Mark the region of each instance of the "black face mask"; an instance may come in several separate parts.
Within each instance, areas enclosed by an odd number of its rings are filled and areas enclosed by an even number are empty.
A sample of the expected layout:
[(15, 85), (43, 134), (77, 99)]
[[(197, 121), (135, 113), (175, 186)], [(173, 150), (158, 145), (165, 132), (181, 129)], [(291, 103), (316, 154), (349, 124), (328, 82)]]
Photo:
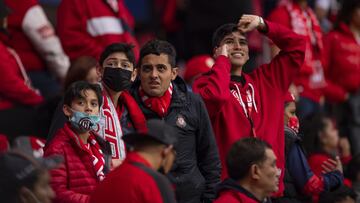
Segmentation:
[(131, 84), (132, 84), (131, 79), (132, 71), (121, 69), (123, 68), (119, 68), (105, 67), (105, 68), (102, 80), (106, 85), (108, 87), (112, 90), (116, 92), (119, 92), (127, 89), (130, 88)]

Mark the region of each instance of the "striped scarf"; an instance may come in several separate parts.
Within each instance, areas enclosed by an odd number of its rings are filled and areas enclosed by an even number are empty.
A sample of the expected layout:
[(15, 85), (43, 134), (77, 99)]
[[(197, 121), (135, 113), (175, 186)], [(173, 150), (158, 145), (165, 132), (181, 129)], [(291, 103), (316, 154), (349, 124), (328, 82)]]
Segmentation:
[(141, 85), (139, 89), (139, 94), (145, 106), (149, 108), (162, 118), (167, 114), (169, 106), (170, 106), (173, 90), (173, 86), (171, 82), (170, 85), (168, 89), (164, 94), (163, 96), (159, 97), (151, 97), (147, 96), (143, 89), (142, 90)]
[(102, 181), (105, 177), (104, 171), (105, 161), (102, 150), (101, 150), (99, 145), (96, 140), (94, 135), (91, 134), (88, 139), (88, 143), (89, 147), (84, 146), (86, 147), (84, 149), (89, 152), (92, 156), (92, 162), (97, 176), (100, 181)]

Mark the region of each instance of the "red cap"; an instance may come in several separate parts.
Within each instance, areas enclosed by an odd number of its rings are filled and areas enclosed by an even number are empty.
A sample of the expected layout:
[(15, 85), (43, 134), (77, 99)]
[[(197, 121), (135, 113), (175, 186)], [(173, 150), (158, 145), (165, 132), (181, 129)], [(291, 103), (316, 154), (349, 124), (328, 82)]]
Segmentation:
[(287, 92), (284, 97), (284, 103), (295, 102), (295, 96), (289, 92)]
[(186, 67), (184, 75), (184, 80), (188, 81), (192, 80), (195, 76), (199, 76), (198, 75), (209, 71), (214, 63), (214, 61), (212, 57), (208, 55), (199, 55), (192, 58), (186, 63)]

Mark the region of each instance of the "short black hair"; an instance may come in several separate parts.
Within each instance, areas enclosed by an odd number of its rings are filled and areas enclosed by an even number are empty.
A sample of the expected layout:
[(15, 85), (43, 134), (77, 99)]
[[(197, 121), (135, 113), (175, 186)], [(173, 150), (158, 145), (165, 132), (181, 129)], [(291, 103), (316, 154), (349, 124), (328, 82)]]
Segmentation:
[(234, 32), (238, 31), (238, 28), (236, 24), (232, 23), (228, 23), (223, 25), (222, 25), (216, 29), (214, 33), (213, 32), (212, 43), (212, 47), (213, 49), (219, 46), (221, 42), (224, 38), (226, 36)]
[(138, 67), (142, 66), (141, 65), (142, 59), (146, 56), (150, 54), (160, 55), (161, 54), (167, 54), (169, 63), (173, 69), (176, 65), (176, 51), (173, 45), (170, 43), (166, 41), (155, 39), (148, 42), (142, 47), (140, 51), (140, 55)]
[(356, 201), (357, 196), (353, 189), (343, 185), (335, 190), (331, 191), (325, 191), (320, 194), (319, 203), (334, 203), (342, 201), (347, 199), (347, 197), (349, 197)]
[(103, 51), (100, 56), (99, 61), (100, 66), (102, 66), (106, 58), (110, 55), (117, 52), (121, 52), (125, 54), (129, 61), (133, 64), (135, 64), (135, 56), (133, 50), (134, 46), (130, 44), (124, 43), (115, 43), (108, 45)]
[(71, 106), (72, 101), (74, 101), (74, 99), (79, 99), (83, 98), (83, 94), (82, 93), (86, 90), (93, 90), (95, 93), (98, 99), (99, 105), (99, 109), (102, 104), (102, 91), (100, 85), (96, 84), (92, 84), (86, 81), (78, 81), (73, 83), (72, 83), (66, 91), (64, 97), (64, 104)]
[(303, 136), (303, 145), (307, 154), (315, 153), (316, 152), (321, 151), (321, 146), (322, 148), (321, 141), (319, 135), (319, 133), (324, 131), (324, 130), (327, 126), (327, 120), (331, 121), (334, 119), (326, 113), (320, 112), (316, 112), (318, 113), (311, 114), (301, 121), (302, 125), (300, 127), (300, 133), (305, 136)]
[(230, 178), (237, 181), (243, 179), (248, 174), (250, 167), (254, 164), (258, 163), (262, 163), (266, 158), (266, 152), (265, 154), (266, 149), (272, 149), (272, 147), (266, 142), (256, 138), (252, 137), (248, 137), (239, 140), (234, 143), (230, 149), (226, 159), (226, 163), (228, 172)]
[(352, 16), (357, 8), (360, 8), (360, 0), (343, 0), (342, 3), (341, 8), (338, 14), (337, 25), (337, 27), (340, 22), (344, 22), (347, 24), (349, 24), (351, 20)]

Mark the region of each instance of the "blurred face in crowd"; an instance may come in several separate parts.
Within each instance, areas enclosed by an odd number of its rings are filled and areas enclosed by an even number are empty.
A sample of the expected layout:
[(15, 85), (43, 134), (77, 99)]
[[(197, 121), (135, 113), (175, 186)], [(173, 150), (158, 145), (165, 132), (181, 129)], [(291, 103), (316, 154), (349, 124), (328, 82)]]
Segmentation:
[(288, 124), (290, 118), (295, 117), (296, 117), (296, 107), (295, 102), (289, 102), (288, 104), (287, 102), (284, 112), (284, 123), (285, 125)]
[(51, 203), (53, 198), (55, 197), (55, 194), (50, 185), (50, 176), (48, 172), (44, 171), (45, 172), (40, 173), (37, 181), (34, 185), (32, 189), (27, 188), (23, 186), (20, 190), (21, 197), (19, 198), (23, 201), (21, 202), (30, 203)]
[(99, 113), (99, 102), (97, 97), (95, 91), (94, 91), (90, 89), (86, 89), (81, 92), (82, 98), (77, 98), (72, 101), (71, 105), (71, 109), (66, 105), (64, 105), (64, 112), (67, 117), (71, 117), (73, 113), (73, 110), (85, 113), (91, 115), (98, 115)]
[(228, 56), (230, 60), (233, 67), (238, 68), (243, 66), (249, 59), (249, 53), (248, 42), (246, 38), (243, 34), (238, 31), (234, 32), (230, 34), (225, 36), (221, 42), (220, 41), (220, 46), (226, 44), (228, 49)]
[(142, 58), (140, 67), (139, 72), (141, 83), (142, 88), (148, 96), (155, 97), (159, 97), (163, 96), (165, 92), (166, 92), (170, 85), (171, 81), (175, 79), (178, 73), (178, 68), (174, 67), (171, 67), (168, 56), (165, 54), (156, 55), (154, 54), (149, 54)]
[(323, 146), (333, 149), (336, 149), (338, 146), (339, 138), (338, 131), (334, 123), (331, 119), (326, 119), (324, 120), (325, 126), (322, 132), (320, 132), (320, 139)]
[(335, 203), (356, 203), (354, 199), (353, 199), (349, 196), (346, 197), (346, 198), (340, 201), (336, 201)]
[(94, 84), (100, 81), (100, 77), (96, 69), (96, 66), (94, 66), (94, 67), (90, 69), (86, 76), (85, 80), (90, 83)]
[(258, 180), (259, 188), (262, 188), (264, 193), (265, 197), (270, 195), (271, 193), (275, 192), (279, 189), (278, 184), (279, 186), (279, 182), (280, 172), (276, 165), (276, 157), (272, 149), (266, 148), (265, 153), (266, 158), (262, 163), (258, 164), (257, 163), (257, 168), (256, 177)]

